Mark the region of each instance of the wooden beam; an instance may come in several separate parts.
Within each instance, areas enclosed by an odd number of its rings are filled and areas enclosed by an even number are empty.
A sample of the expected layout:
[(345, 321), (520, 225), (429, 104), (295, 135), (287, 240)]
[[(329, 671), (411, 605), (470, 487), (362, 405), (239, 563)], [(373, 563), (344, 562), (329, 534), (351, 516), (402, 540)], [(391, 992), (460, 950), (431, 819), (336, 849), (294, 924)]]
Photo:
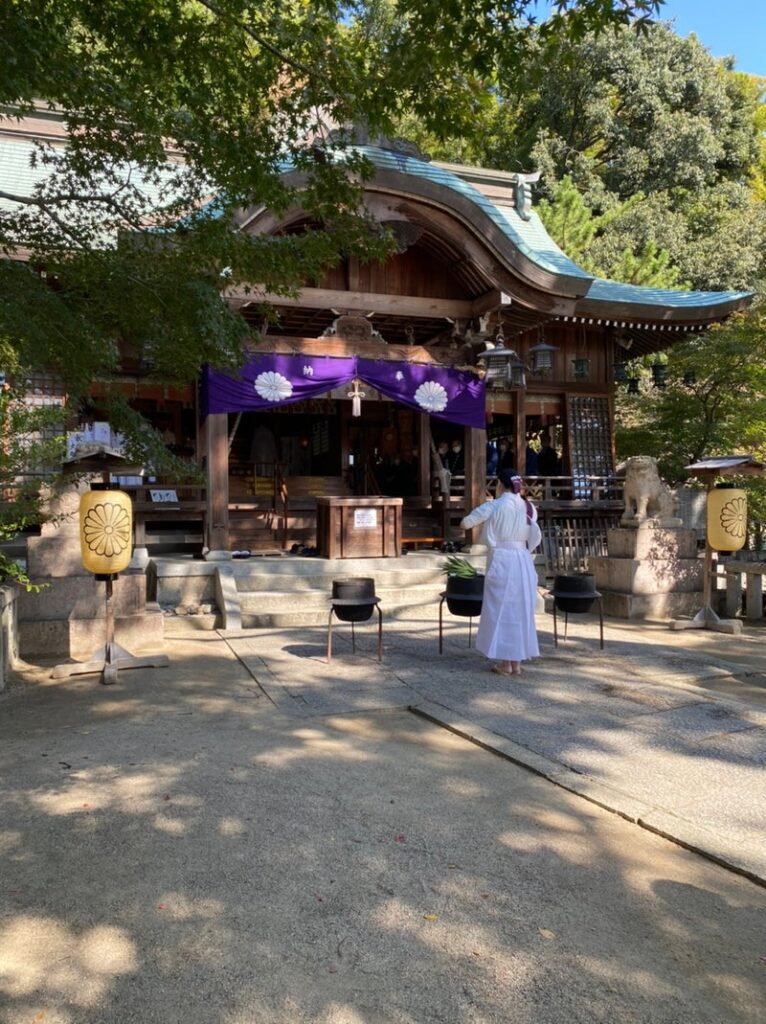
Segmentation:
[(460, 350), (442, 349), (429, 350), (421, 346), (389, 345), (384, 342), (349, 342), (336, 337), (304, 338), (268, 335), (261, 340), (248, 345), (247, 350), (249, 354), (266, 353), (276, 353), (344, 357), (355, 355), (376, 360), (422, 363), (440, 365), (451, 365), (466, 358)]
[(407, 317), (457, 319), (465, 319), (473, 317), (474, 300), (449, 299), (317, 288), (302, 288), (294, 298), (261, 291), (256, 286), (249, 294), (242, 290), (232, 290), (224, 296), (228, 304), (234, 309), (250, 304), (267, 304), (275, 307), (333, 309), (343, 312), (374, 313)]
[(507, 308), (512, 305), (512, 297), (508, 294), (497, 289), (492, 289), (476, 299), (472, 303), (472, 316), (479, 316), (489, 312), (500, 311)]

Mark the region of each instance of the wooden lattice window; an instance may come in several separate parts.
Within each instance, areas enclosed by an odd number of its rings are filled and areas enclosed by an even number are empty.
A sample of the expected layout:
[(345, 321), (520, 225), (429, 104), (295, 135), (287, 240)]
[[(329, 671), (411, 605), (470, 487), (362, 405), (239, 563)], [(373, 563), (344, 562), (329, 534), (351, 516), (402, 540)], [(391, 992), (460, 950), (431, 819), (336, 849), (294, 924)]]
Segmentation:
[(568, 423), (570, 470), (573, 481), (573, 498), (591, 498), (591, 488), (588, 477), (610, 477), (613, 473), (613, 452), (610, 426), (609, 401), (607, 396), (568, 395)]

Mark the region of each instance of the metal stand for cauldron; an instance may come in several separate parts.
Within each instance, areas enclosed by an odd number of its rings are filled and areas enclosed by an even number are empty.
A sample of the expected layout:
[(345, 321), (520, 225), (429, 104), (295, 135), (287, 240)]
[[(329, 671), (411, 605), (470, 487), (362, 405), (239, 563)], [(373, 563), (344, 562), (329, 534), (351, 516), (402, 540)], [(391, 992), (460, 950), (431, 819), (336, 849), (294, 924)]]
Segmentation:
[[(351, 625), (352, 645), (352, 652), (355, 652), (355, 621), (367, 622), (371, 617), (373, 608), (378, 612), (378, 629), (377, 654), (378, 662), (382, 661), (382, 612), (379, 605), (380, 599), (374, 593), (374, 581), (370, 578), (351, 578), (347, 580), (333, 581), (333, 593), (328, 621), (327, 650), (327, 663), (332, 661), (332, 631), (333, 615), (336, 615), (339, 621), (349, 621)], [(369, 614), (364, 619), (347, 618), (338, 610), (343, 608), (363, 610), (369, 608)], [(362, 586), (356, 596), (346, 598), (334, 596), (337, 589), (344, 593), (342, 587), (351, 588), (344, 591), (353, 593), (354, 585), (358, 588), (361, 583)]]
[[(601, 592), (594, 592), (588, 595), (589, 598), (593, 598), (598, 603), (600, 631), (600, 649), (604, 649), (603, 602)], [(553, 602), (554, 645), (558, 647), (557, 608), (556, 599), (554, 595)], [(565, 611), (563, 640), (566, 641), (567, 637), (568, 619), (569, 612)]]
[[(439, 616), (439, 654), (443, 654), (443, 606), (448, 597), (463, 602), (472, 602), (478, 605), (475, 615), (480, 615), (483, 598), (483, 595), (459, 595), (449, 594), (445, 591), (440, 593)], [(474, 615), (457, 616), (469, 619), (468, 641), (468, 647), (471, 648), (472, 632), (472, 622)]]

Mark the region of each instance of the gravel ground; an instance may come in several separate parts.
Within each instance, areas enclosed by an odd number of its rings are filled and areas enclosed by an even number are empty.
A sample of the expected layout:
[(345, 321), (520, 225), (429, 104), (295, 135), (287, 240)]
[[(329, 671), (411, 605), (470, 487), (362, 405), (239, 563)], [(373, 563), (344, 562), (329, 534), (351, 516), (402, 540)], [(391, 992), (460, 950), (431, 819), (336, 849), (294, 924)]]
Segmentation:
[(0, 1019), (5, 1024), (304, 1024), (507, 1024), (755, 1024), (766, 1020), (766, 891), (606, 812), (402, 709), (304, 718), (275, 709), (222, 641), (210, 637), (170, 644), (171, 669), (121, 674), (118, 685), (103, 689), (93, 677), (52, 684), (31, 672), (0, 699)]

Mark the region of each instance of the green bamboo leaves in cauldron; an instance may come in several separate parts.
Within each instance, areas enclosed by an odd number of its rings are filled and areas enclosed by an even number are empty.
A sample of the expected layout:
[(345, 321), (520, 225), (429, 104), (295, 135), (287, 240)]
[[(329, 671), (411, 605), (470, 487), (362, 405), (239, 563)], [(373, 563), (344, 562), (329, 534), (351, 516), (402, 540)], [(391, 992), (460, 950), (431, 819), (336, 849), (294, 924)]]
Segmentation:
[(446, 558), (440, 567), (442, 572), (449, 577), (464, 579), (474, 578), (479, 575), (478, 571), (467, 559), (453, 555)]

